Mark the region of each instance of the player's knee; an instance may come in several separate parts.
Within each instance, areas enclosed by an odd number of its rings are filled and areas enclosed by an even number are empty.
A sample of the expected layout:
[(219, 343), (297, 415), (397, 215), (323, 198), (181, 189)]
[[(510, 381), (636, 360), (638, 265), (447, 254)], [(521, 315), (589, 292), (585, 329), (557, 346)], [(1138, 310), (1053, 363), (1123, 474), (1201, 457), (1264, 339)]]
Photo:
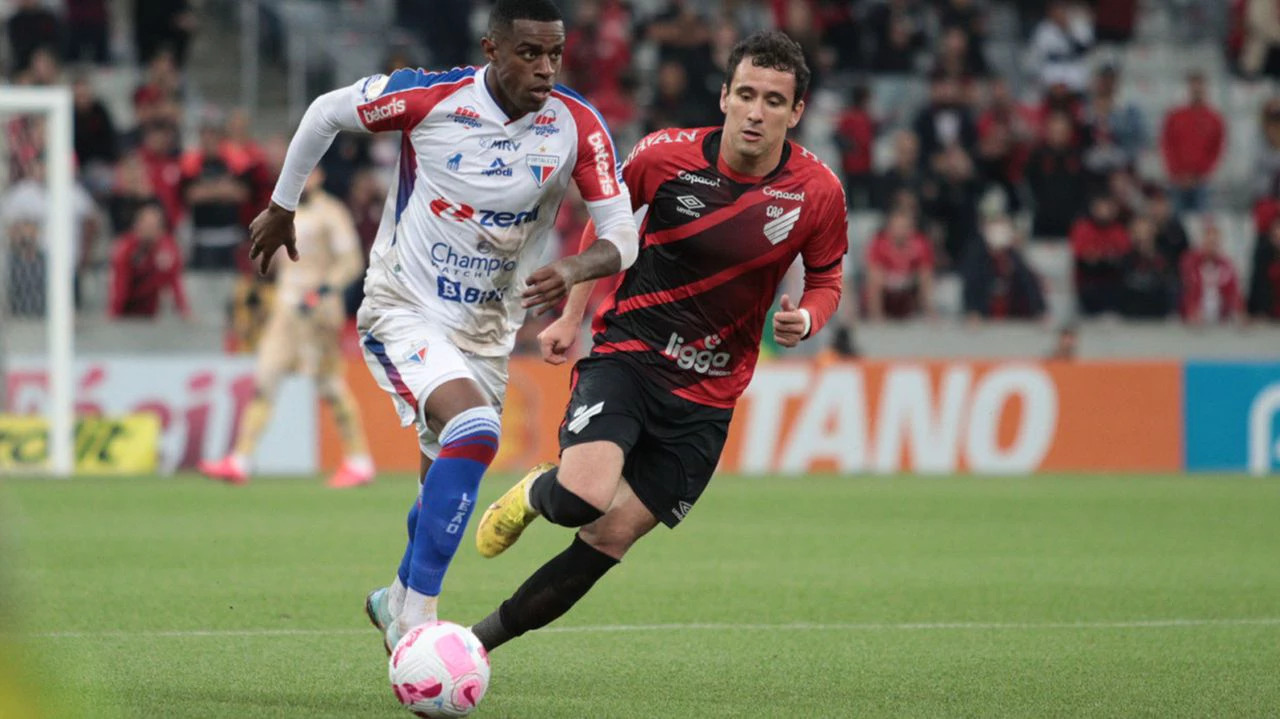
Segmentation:
[(442, 426), (439, 436), (441, 448), (437, 459), (447, 459), (451, 457), (459, 457), (481, 462), (486, 465), (491, 463), (498, 450), (501, 432), (501, 421), (498, 412), (490, 406), (478, 406), (460, 412)]
[(581, 528), (578, 535), (582, 540), (600, 552), (616, 559), (620, 560), (630, 548), (645, 532), (621, 522), (610, 521), (606, 518), (602, 518)]
[(560, 482), (557, 469), (552, 469), (535, 481), (530, 492), (530, 498), (533, 504), (549, 522), (567, 527), (580, 527), (591, 523), (603, 516), (604, 510), (596, 506), (587, 499), (568, 489)]

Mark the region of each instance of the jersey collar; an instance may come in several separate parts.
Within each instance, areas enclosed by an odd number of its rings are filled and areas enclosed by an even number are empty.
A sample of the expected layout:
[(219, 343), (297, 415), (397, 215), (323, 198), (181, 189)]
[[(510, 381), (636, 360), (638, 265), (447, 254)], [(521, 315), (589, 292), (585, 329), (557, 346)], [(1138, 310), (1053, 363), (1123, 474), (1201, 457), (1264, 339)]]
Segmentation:
[(494, 118), (506, 126), (516, 125), (524, 121), (531, 121), (536, 113), (528, 113), (516, 118), (509, 118), (493, 96), (487, 84), (486, 77), (492, 65), (487, 64), (475, 73), (474, 78), (477, 87), (476, 94), (479, 102), (487, 115)]
[(777, 176), (787, 164), (792, 154), (791, 140), (784, 140), (783, 150), (778, 164), (768, 173), (759, 177), (743, 175), (732, 170), (721, 158), (720, 151), (723, 129), (716, 129), (706, 135), (702, 145), (704, 157), (711, 167), (731, 181), (739, 184), (750, 185), (758, 184)]

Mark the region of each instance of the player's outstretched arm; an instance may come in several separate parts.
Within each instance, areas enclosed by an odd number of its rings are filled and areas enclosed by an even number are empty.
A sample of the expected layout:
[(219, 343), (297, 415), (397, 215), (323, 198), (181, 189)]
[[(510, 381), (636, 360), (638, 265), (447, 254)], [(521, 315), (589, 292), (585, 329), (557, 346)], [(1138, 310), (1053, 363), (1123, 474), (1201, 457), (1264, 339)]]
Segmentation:
[(526, 281), (527, 287), (523, 294), (522, 306), (538, 312), (546, 311), (567, 294), (572, 287), (580, 283), (614, 274), (631, 266), (638, 253), (639, 238), (636, 228), (629, 216), (625, 216), (625, 221), (613, 224), (598, 238), (605, 241), (595, 241), (594, 220), (588, 223), (581, 241), (579, 253), (560, 259), (535, 271)]
[(276, 251), (284, 246), (291, 259), (297, 261), (296, 237), (293, 226), (293, 214), (308, 178), (340, 130), (369, 131), (361, 122), (357, 109), (361, 99), (360, 92), (353, 85), (321, 95), (308, 107), (291, 141), (269, 205), (250, 225), (250, 260), (258, 260), (260, 273), (265, 274)]

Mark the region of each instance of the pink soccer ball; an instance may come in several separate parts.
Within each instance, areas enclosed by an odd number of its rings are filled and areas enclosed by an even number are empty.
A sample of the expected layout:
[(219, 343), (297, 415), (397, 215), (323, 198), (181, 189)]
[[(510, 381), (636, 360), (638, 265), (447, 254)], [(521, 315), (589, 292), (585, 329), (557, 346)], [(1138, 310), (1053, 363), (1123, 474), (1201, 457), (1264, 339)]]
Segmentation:
[(490, 679), (490, 665), (485, 649), (469, 629), (450, 622), (436, 622), (418, 626), (402, 637), (393, 650), (389, 662), (389, 677), (392, 689), (399, 701), (417, 716), (435, 719), (468, 716), (475, 710), (484, 695)]

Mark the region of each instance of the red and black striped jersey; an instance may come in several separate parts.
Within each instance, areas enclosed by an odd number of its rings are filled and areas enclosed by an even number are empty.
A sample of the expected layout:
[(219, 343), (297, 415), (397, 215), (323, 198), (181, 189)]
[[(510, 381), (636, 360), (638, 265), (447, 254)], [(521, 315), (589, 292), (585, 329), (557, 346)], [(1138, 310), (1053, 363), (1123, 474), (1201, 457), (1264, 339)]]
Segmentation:
[(814, 154), (787, 140), (779, 164), (763, 178), (738, 175), (720, 159), (721, 128), (663, 130), (647, 136), (633, 150), (622, 171), (640, 220), (641, 249), (635, 264), (626, 271), (613, 295), (600, 306), (593, 324), (595, 356), (609, 354), (639, 365), (646, 377), (680, 397), (704, 405), (731, 408), (748, 385), (754, 371), (766, 318), (781, 280), (798, 255), (803, 258), (807, 276), (838, 271), (848, 245), (844, 193), (838, 179)]

